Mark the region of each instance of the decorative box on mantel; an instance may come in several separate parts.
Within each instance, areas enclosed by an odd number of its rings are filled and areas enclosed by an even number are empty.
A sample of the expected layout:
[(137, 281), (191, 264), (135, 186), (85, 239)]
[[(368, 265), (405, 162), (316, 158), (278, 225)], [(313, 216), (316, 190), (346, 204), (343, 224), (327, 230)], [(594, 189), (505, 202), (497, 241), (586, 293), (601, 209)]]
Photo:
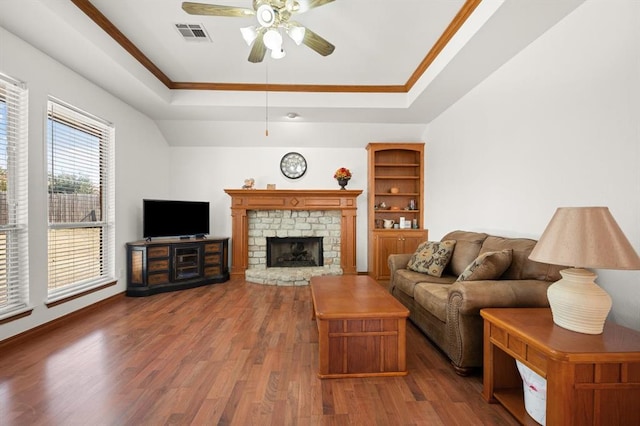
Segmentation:
[(224, 189), (225, 193), (231, 196), (232, 232), (232, 253), (231, 276), (243, 278), (248, 266), (248, 225), (247, 212), (257, 210), (291, 210), (316, 211), (337, 210), (341, 211), (341, 267), (344, 274), (356, 274), (356, 219), (357, 205), (356, 198), (361, 194), (362, 190), (262, 190)]

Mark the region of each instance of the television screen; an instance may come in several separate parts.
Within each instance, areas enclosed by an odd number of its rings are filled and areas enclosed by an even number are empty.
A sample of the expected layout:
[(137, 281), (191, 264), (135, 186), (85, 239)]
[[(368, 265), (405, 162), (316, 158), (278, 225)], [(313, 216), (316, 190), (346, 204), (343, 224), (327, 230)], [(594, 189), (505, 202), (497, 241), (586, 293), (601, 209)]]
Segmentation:
[(195, 201), (159, 200), (143, 199), (143, 238), (164, 237), (172, 237), (203, 236), (209, 233), (210, 229), (209, 212), (209, 202)]

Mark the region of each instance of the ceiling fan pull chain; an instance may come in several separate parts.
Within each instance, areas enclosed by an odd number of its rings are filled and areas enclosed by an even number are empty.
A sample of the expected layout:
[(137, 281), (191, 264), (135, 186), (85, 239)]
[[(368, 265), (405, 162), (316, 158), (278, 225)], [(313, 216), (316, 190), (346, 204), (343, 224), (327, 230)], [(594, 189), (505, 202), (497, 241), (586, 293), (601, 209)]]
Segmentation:
[(267, 138), (269, 134), (268, 129), (268, 122), (269, 116), (268, 112), (269, 92), (268, 83), (269, 85), (268, 66), (268, 61), (265, 61), (265, 82), (266, 80), (265, 89), (265, 101), (266, 99), (265, 106), (265, 135)]

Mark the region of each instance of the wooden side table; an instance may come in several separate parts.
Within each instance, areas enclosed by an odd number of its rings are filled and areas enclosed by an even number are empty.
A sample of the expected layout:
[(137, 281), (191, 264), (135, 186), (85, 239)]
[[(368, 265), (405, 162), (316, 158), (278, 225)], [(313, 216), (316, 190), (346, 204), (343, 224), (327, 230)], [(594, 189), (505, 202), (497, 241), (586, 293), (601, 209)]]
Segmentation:
[(483, 397), (489, 402), (499, 402), (523, 424), (538, 425), (525, 411), (522, 382), (514, 360), (520, 361), (547, 380), (546, 425), (640, 425), (640, 332), (607, 321), (601, 335), (588, 335), (567, 330), (553, 323), (550, 308), (532, 308), (498, 309), (481, 309), (481, 315), (484, 319), (484, 372)]

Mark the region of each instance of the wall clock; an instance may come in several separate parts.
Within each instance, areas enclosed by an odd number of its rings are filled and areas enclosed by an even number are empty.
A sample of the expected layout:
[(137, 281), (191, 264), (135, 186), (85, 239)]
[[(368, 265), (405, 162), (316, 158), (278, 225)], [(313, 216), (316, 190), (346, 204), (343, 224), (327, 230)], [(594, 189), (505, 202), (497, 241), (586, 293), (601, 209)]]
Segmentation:
[(305, 174), (307, 167), (307, 163), (304, 157), (300, 153), (294, 152), (289, 152), (283, 156), (280, 162), (280, 169), (284, 176), (291, 179), (297, 179), (301, 177)]

